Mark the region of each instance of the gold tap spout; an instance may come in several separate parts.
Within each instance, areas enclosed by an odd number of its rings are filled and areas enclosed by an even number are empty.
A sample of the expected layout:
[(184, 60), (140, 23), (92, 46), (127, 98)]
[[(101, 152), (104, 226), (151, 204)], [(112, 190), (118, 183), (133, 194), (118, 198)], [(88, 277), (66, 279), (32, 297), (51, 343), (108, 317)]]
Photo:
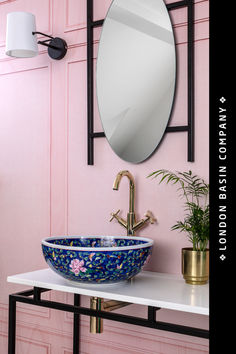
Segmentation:
[(118, 173), (113, 184), (113, 190), (118, 190), (120, 182), (123, 176), (126, 176), (129, 180), (129, 211), (127, 215), (127, 222), (123, 219), (117, 216), (117, 212), (115, 215), (113, 212), (112, 216), (116, 218), (120, 224), (126, 228), (127, 228), (127, 235), (134, 235), (133, 225), (134, 225), (136, 221), (135, 220), (134, 205), (135, 187), (134, 178), (130, 172), (126, 170), (123, 170)]
[(113, 184), (113, 190), (117, 190), (119, 189), (119, 185), (121, 180), (123, 176), (125, 176), (129, 179), (130, 185), (130, 190), (129, 207), (129, 213), (134, 213), (134, 199), (135, 187), (134, 178), (130, 172), (126, 170), (120, 171), (117, 175)]

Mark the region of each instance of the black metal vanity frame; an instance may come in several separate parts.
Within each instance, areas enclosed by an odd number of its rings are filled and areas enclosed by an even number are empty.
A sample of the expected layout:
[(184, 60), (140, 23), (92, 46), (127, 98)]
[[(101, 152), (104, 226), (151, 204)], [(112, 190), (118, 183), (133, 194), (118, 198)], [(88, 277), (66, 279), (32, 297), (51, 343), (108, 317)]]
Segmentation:
[[(188, 161), (193, 162), (194, 160), (194, 0), (184, 0), (171, 3), (166, 5), (168, 10), (169, 11), (178, 9), (183, 7), (187, 7), (187, 22), (188, 26), (187, 41), (188, 45), (187, 52), (188, 73), (187, 74), (188, 79), (187, 88), (187, 109), (188, 121), (187, 125), (179, 126), (167, 126), (165, 133), (170, 132), (187, 132), (188, 136), (187, 143), (188, 141)], [(94, 58), (93, 45), (94, 39), (93, 32), (94, 28), (103, 26), (104, 20), (93, 21), (93, 0), (87, 0), (87, 140), (87, 147), (88, 165), (94, 165), (94, 138), (105, 137), (104, 132), (94, 132)]]
[(15, 354), (16, 340), (16, 303), (20, 302), (43, 307), (74, 313), (73, 326), (73, 354), (79, 354), (80, 350), (79, 346), (80, 340), (80, 333), (79, 329), (80, 321), (80, 315), (90, 316), (103, 318), (109, 320), (120, 322), (166, 331), (204, 338), (209, 338), (209, 331), (202, 329), (164, 322), (156, 321), (156, 311), (161, 309), (156, 307), (148, 306), (147, 319), (127, 315), (96, 310), (80, 306), (80, 294), (74, 294), (74, 305), (41, 299), (41, 295), (43, 292), (52, 291), (49, 289), (34, 287), (33, 289), (9, 295), (9, 321), (8, 344), (8, 354)]

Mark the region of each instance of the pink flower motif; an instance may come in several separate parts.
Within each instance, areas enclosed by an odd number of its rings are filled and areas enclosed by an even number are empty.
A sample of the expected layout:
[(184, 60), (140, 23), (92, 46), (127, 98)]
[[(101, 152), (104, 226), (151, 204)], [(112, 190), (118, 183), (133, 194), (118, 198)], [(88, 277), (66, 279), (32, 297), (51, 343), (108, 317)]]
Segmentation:
[(80, 261), (79, 259), (75, 259), (73, 260), (72, 260), (70, 265), (71, 271), (75, 273), (75, 275), (77, 275), (81, 272), (85, 273), (87, 269), (84, 266), (83, 268), (84, 264), (84, 261), (82, 260)]

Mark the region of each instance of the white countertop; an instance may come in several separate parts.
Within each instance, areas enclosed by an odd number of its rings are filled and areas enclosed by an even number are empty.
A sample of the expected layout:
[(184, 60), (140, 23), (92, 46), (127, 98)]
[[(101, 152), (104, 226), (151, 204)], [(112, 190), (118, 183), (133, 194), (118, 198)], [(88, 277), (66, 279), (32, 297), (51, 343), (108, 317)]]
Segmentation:
[(95, 296), (103, 298), (128, 302), (136, 304), (151, 306), (174, 310), (206, 315), (209, 315), (209, 285), (187, 285), (181, 276), (155, 272), (143, 271), (136, 276), (131, 282), (125, 282), (114, 284), (105, 285), (97, 284), (93, 285), (81, 284), (76, 285), (59, 276), (49, 268), (46, 269), (20, 274), (8, 276), (7, 281), (10, 282), (34, 287), (38, 287), (60, 291), (67, 292), (89, 296)]

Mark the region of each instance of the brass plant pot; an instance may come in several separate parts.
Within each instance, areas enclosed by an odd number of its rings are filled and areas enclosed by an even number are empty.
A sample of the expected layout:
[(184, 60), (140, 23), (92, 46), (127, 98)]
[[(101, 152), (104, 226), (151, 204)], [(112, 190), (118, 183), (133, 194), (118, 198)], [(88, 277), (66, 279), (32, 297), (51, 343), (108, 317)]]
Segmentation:
[(194, 252), (192, 248), (183, 248), (182, 251), (182, 273), (186, 283), (195, 285), (199, 285), (206, 284), (208, 280), (209, 276), (209, 249), (208, 249), (204, 251), (195, 251)]

